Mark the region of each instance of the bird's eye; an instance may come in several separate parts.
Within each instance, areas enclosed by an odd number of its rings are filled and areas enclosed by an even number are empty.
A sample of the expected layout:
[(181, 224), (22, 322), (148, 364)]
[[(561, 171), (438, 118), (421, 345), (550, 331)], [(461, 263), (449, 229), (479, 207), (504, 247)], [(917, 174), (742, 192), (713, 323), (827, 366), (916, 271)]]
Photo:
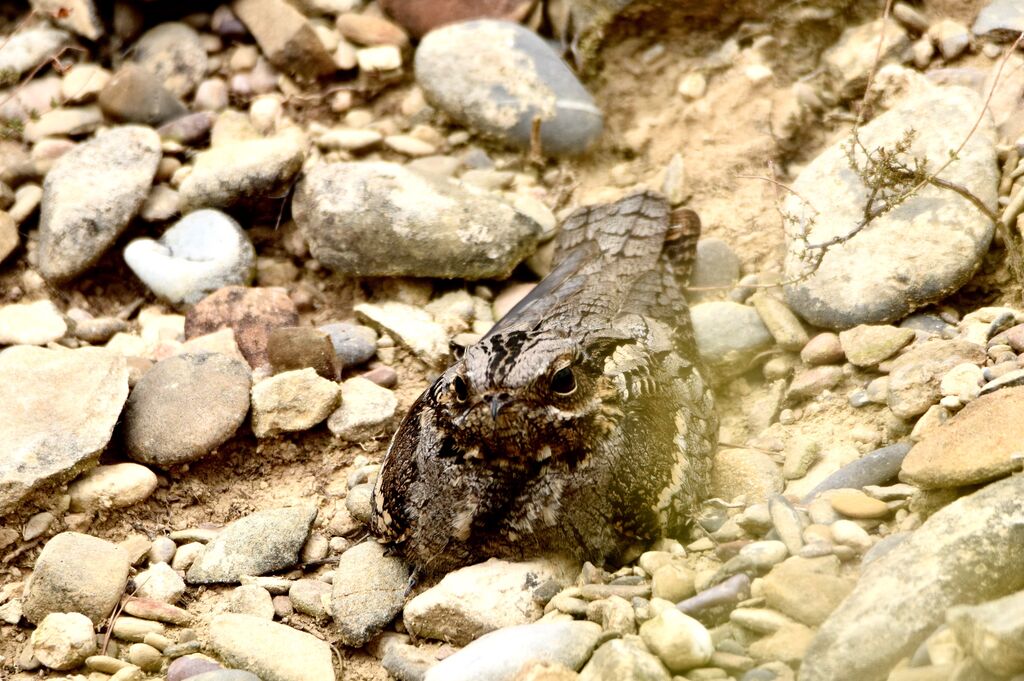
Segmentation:
[(453, 390), (457, 401), (460, 403), (466, 402), (468, 398), (468, 387), (462, 376), (456, 376), (452, 383)]
[(570, 367), (563, 367), (556, 372), (552, 377), (550, 387), (552, 391), (556, 394), (564, 396), (570, 395), (575, 391), (577, 386), (574, 374)]

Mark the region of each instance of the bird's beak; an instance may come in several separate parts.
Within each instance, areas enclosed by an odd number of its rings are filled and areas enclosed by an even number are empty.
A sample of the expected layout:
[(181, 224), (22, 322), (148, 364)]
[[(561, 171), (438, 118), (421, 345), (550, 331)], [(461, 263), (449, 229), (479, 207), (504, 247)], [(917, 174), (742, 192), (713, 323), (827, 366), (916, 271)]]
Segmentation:
[(493, 420), (496, 420), (500, 412), (511, 400), (510, 396), (506, 394), (495, 394), (490, 397), (490, 412)]

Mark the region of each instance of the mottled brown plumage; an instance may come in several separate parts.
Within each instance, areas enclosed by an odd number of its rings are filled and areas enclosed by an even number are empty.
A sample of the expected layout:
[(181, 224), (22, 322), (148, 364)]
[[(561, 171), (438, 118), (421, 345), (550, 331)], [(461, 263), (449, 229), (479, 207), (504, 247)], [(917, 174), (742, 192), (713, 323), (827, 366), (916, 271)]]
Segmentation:
[(559, 235), (552, 272), (418, 399), (394, 436), (373, 492), (372, 531), (423, 572), (439, 572), (494, 556), (517, 559), (544, 553), (562, 553), (599, 563), (615, 563), (661, 535), (678, 533), (688, 524), (705, 489), (718, 428), (710, 391), (702, 376), (682, 288), (689, 273), (700, 226), (695, 214), (686, 210), (673, 218), (663, 197), (645, 191), (607, 205), (582, 208), (568, 217)]

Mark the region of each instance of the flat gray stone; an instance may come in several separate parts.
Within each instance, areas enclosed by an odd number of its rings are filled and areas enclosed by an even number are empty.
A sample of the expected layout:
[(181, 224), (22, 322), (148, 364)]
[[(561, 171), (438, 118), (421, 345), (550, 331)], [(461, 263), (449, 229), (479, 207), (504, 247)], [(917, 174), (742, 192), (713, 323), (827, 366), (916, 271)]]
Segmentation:
[(162, 155), (159, 137), (150, 127), (124, 126), (110, 129), (75, 147), (57, 159), (44, 181), (40, 221), (39, 272), (50, 282), (65, 282), (89, 269), (117, 239), (145, 201)]
[(383, 546), (371, 539), (353, 547), (341, 555), (333, 580), (332, 615), (343, 642), (350, 647), (361, 647), (385, 628), (402, 609), (410, 575), (409, 567), (398, 557), (385, 556)]
[(94, 624), (98, 624), (111, 613), (119, 600), (129, 574), (129, 557), (126, 551), (113, 543), (91, 536), (73, 532), (62, 532), (48, 541), (37, 559), (26, 586), (27, 596), (24, 603), (24, 615), (30, 622), (39, 623), (51, 612), (78, 612), (90, 618)]
[(603, 116), (590, 95), (567, 66), (541, 37), (523, 26), (508, 21), (478, 20), (452, 24), (432, 31), (420, 42), (415, 55), (416, 78), (428, 100), (456, 120), (518, 147), (528, 150), (534, 118), (541, 118), (540, 141), (544, 154), (571, 155), (583, 153), (597, 138), (603, 128)]
[(717, 371), (729, 375), (737, 375), (747, 370), (755, 355), (773, 346), (773, 339), (757, 311), (753, 307), (730, 301), (713, 301), (695, 305), (690, 310), (698, 349), (702, 358)]
[(291, 208), (315, 258), (334, 271), (351, 276), (400, 276), (479, 279), (507, 277), (515, 266), (535, 250), (541, 229), (537, 223), (491, 195), (442, 178), (426, 176), (391, 162), (327, 163), (312, 169), (297, 187)]
[(110, 439), (128, 394), (128, 370), (124, 356), (99, 348), (83, 348), (75, 350), (55, 350), (26, 346), (16, 346), (0, 352), (0, 512), (7, 511), (38, 487), (46, 483), (60, 483), (71, 479), (94, 464)]
[(328, 643), (308, 633), (297, 630), (286, 625), (250, 615), (227, 613), (215, 616), (209, 625), (209, 642), (213, 651), (231, 666), (250, 672), (263, 681), (333, 681), (335, 677), (332, 652)]
[(183, 217), (164, 233), (158, 241), (146, 238), (134, 239), (124, 250), (125, 261), (137, 276), (156, 294), (175, 304), (194, 304), (223, 286), (247, 284), (252, 278), (255, 266), (255, 250), (247, 234), (233, 218), (217, 210), (208, 209), (195, 211)]
[(250, 405), (250, 369), (243, 361), (225, 355), (210, 353), (177, 355), (160, 361), (142, 377), (132, 390), (124, 415), (124, 441), (130, 456), (140, 462), (166, 466), (193, 461), (207, 454), (231, 437), (244, 421)]
[[(819, 267), (810, 276), (784, 287), (788, 303), (795, 312), (815, 326), (837, 329), (896, 320), (955, 291), (974, 275), (993, 237), (993, 224), (974, 205), (951, 190), (927, 186), (845, 242), (827, 249)], [(848, 164), (842, 140), (823, 152), (802, 171), (784, 205), (784, 212), (796, 218), (787, 222), (786, 280), (796, 279), (806, 273), (806, 243), (818, 243), (849, 233), (861, 219), (869, 192)], [(928, 159), (928, 169), (937, 169), (961, 143), (978, 118), (982, 103), (977, 93), (961, 87), (936, 87), (893, 108), (859, 129), (861, 141), (869, 150), (883, 145), (890, 148), (910, 129), (917, 131), (910, 153)], [(994, 211), (999, 177), (994, 144), (995, 131), (987, 115), (959, 154), (959, 159), (943, 171), (943, 179), (962, 185)], [(809, 229), (806, 242), (799, 237), (804, 229)]]
[(317, 513), (316, 507), (294, 507), (257, 512), (229, 524), (208, 544), (186, 573), (186, 579), (189, 584), (237, 583), (243, 575), (257, 576), (294, 566), (298, 561), (299, 553), (307, 538)]
[(901, 659), (911, 654), (943, 620), (946, 608), (998, 598), (1024, 588), (1024, 523), (1024, 477), (1014, 476), (992, 484), (939, 510), (907, 539), (873, 562), (862, 574), (854, 590), (822, 626), (806, 654), (800, 670), (800, 681), (874, 681), (885, 679), (890, 669)]
[(582, 621), (563, 621), (536, 623), (505, 628), (489, 633), (476, 640), (431, 668), (424, 677), (424, 681), (512, 681), (529, 662), (536, 660), (563, 664), (578, 671), (589, 658), (601, 635), (601, 627), (597, 623)]

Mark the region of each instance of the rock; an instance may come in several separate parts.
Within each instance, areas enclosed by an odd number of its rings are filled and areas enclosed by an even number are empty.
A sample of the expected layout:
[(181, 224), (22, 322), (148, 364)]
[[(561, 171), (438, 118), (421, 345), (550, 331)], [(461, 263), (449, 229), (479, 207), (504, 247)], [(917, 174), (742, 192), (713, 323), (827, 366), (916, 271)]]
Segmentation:
[(528, 0), (478, 0), (474, 2), (466, 2), (462, 0), (437, 0), (428, 8), (413, 0), (383, 0), (380, 4), (383, 9), (416, 38), (421, 37), (433, 29), (446, 25), (474, 19), (505, 19), (511, 21), (521, 21), (529, 11), (531, 4)]
[(66, 333), (68, 328), (63, 316), (54, 304), (48, 300), (40, 300), (32, 303), (11, 304), (0, 307), (0, 345), (44, 345), (62, 338)]
[[(226, 142), (196, 155), (192, 171), (182, 182), (179, 188), (182, 213), (205, 207), (226, 208), (250, 202), (257, 202), (276, 195), (287, 186), (301, 167), (306, 152), (307, 142), (302, 132), (292, 127), (273, 137)], [(285, 0), (272, 0), (283, 4)], [(247, 3), (254, 0), (242, 0)]]
[(803, 497), (803, 503), (808, 503), (826, 490), (846, 488), (861, 488), (871, 485), (879, 485), (895, 479), (900, 470), (903, 461), (912, 446), (910, 442), (903, 442), (878, 449), (844, 466), (821, 482)]
[(337, 69), (329, 51), (324, 46), (313, 27), (297, 9), (284, 0), (235, 0), (231, 6), (235, 14), (252, 34), (264, 55), (278, 68), (307, 80), (314, 80), (320, 76), (334, 73)]
[(320, 376), (335, 382), (339, 378), (341, 370), (330, 336), (324, 331), (310, 327), (280, 327), (272, 330), (268, 339), (268, 356), (272, 370), (275, 374), (308, 368), (312, 368)]
[(710, 496), (730, 501), (742, 495), (751, 503), (763, 502), (772, 494), (781, 492), (784, 486), (780, 469), (768, 455), (756, 450), (722, 448), (715, 454), (710, 481)]
[(776, 631), (750, 645), (748, 650), (754, 660), (761, 663), (776, 660), (792, 666), (799, 665), (814, 636), (813, 630), (801, 624), (791, 623), (781, 627)]
[(667, 608), (660, 613), (640, 626), (640, 636), (652, 653), (656, 654), (672, 673), (681, 673), (707, 664), (715, 649), (709, 632), (700, 622), (673, 608)]
[(869, 325), (863, 324), (840, 333), (839, 338), (845, 355), (853, 365), (860, 367), (869, 367), (874, 366), (887, 359), (915, 339), (916, 334), (913, 329), (882, 325)]
[(31, 6), (34, 11), (43, 16), (47, 16), (60, 27), (73, 32), (91, 41), (95, 41), (103, 35), (104, 29), (93, 0), (31, 0)]
[(777, 344), (783, 349), (796, 352), (801, 350), (809, 340), (809, 336), (799, 320), (782, 300), (772, 295), (759, 292), (750, 297), (750, 301)]
[(291, 567), (298, 561), (298, 554), (306, 540), (316, 515), (315, 507), (297, 507), (268, 510), (251, 514), (231, 523), (222, 530), (190, 567), (186, 575), (189, 584), (237, 583), (243, 575), (261, 575)]
[(80, 103), (94, 100), (109, 81), (112, 73), (96, 64), (82, 62), (74, 66), (64, 73), (61, 84), (61, 94), (66, 102), (75, 103)]
[(159, 241), (146, 238), (134, 239), (124, 250), (125, 261), (137, 276), (156, 294), (175, 304), (193, 305), (218, 289), (226, 286), (247, 284), (252, 278), (255, 265), (255, 250), (246, 233), (235, 220), (220, 211), (207, 209), (193, 212), (185, 216), (165, 232)]
[(337, 16), (335, 26), (344, 38), (361, 45), (390, 45), (400, 47), (408, 45), (408, 37), (402, 28), (387, 19), (369, 14), (361, 14), (354, 12), (346, 12)]
[(129, 574), (129, 560), (125, 550), (107, 541), (75, 532), (62, 532), (48, 541), (37, 559), (32, 573), (27, 582), (24, 615), (31, 622), (39, 624), (50, 613), (81, 613), (97, 625), (110, 614), (119, 600)]
[(835, 511), (849, 518), (865, 519), (880, 518), (889, 515), (890, 511), (885, 502), (871, 497), (858, 489), (845, 488), (830, 491), (823, 495), (829, 502)]
[(801, 371), (795, 375), (786, 392), (786, 399), (790, 404), (814, 397), (834, 388), (842, 381), (844, 376), (841, 367), (832, 365), (814, 367)]
[(68, 490), (71, 500), (70, 509), (75, 512), (121, 508), (128, 507), (145, 500), (155, 491), (158, 481), (154, 473), (144, 466), (132, 463), (123, 463), (110, 465), (99, 466), (89, 471), (70, 485)]
[(491, 558), (486, 562), (462, 568), (448, 574), (435, 586), (419, 594), (404, 606), (403, 620), (407, 629), (416, 637), (438, 639), (460, 646), (494, 630), (533, 622), (543, 616), (544, 608), (533, 600), (533, 591), (537, 585), (553, 579), (563, 584), (572, 583), (571, 566), (544, 560), (516, 563)]
[(139, 126), (125, 126), (110, 129), (79, 145), (57, 159), (44, 181), (38, 257), (40, 273), (50, 282), (60, 282), (73, 278), (91, 267), (114, 242), (144, 202), (154, 177), (161, 156), (159, 137), (152, 129)]
[(271, 330), (278, 327), (298, 325), (298, 311), (283, 288), (272, 287), (260, 288), (248, 288), (237, 286), (230, 286), (221, 289), (203, 299), (187, 312), (185, 328), (186, 337), (190, 339), (208, 334), (226, 327), (232, 328), (240, 350), (252, 367), (268, 366), (267, 345)]
[(237, 587), (230, 592), (227, 604), (226, 612), (248, 615), (267, 620), (274, 620), (275, 610), (270, 593), (264, 588), (254, 583)]
[(514, 267), (535, 250), (541, 228), (533, 221), (487, 193), (463, 187), (449, 180), (423, 175), (388, 162), (331, 163), (314, 167), (298, 185), (292, 210), (315, 258), (339, 273), (354, 276), (402, 276), (475, 279), (507, 277)]
[(341, 405), (329, 416), (327, 424), (329, 430), (337, 437), (350, 442), (363, 442), (381, 434), (394, 417), (398, 406), (397, 396), (390, 390), (379, 386), (363, 377), (354, 377), (343, 382), (341, 386)]
[[(845, 29), (836, 44), (822, 55), (822, 61), (832, 80), (836, 91), (842, 99), (852, 99), (862, 94), (866, 86), (869, 75), (875, 69), (876, 53), (880, 63), (897, 57), (909, 47), (910, 41), (901, 25), (891, 19), (879, 19), (874, 21)], [(878, 47), (879, 39), (883, 41), (880, 52)]]
[(112, 119), (123, 122), (157, 126), (180, 117), (188, 113), (187, 107), (172, 93), (166, 89), (158, 77), (141, 66), (128, 63), (118, 70), (99, 94), (98, 103), (105, 114)]
[(737, 375), (746, 371), (757, 354), (771, 347), (773, 339), (757, 312), (753, 307), (729, 301), (713, 301), (692, 306), (691, 314), (697, 345), (702, 358), (715, 369), (729, 375)]
[(601, 645), (581, 671), (579, 677), (579, 681), (618, 681), (628, 679), (632, 681), (670, 681), (670, 676), (666, 668), (657, 657), (635, 645), (631, 645), (623, 640), (611, 640)]
[[(787, 300), (794, 311), (813, 325), (836, 329), (899, 319), (919, 307), (947, 296), (972, 277), (992, 241), (992, 223), (967, 200), (943, 188), (925, 187), (844, 243), (828, 248), (814, 274), (784, 288)], [(831, 147), (806, 166), (792, 187), (801, 198), (787, 197), (783, 210), (795, 218), (787, 223), (788, 250), (784, 277), (794, 279), (805, 273), (807, 253), (804, 244), (821, 242), (849, 232), (861, 219), (868, 190), (849, 168), (844, 149), (849, 142), (843, 141)], [(911, 127), (917, 132), (909, 153), (927, 160), (931, 171), (948, 160), (948, 151), (957, 147), (978, 119), (980, 99), (973, 91), (956, 87), (935, 87), (905, 101), (860, 128), (859, 138), (867, 148), (892, 147)], [(977, 131), (959, 153), (957, 161), (944, 170), (944, 179), (964, 186), (991, 209), (996, 203), (998, 172), (993, 144), (994, 132), (989, 119), (984, 117)], [(811, 228), (805, 242), (799, 237), (804, 228)]]
[(367, 541), (351, 548), (342, 555), (334, 573), (331, 611), (342, 640), (346, 645), (357, 648), (361, 647), (385, 628), (402, 609), (410, 576), (409, 568), (399, 557), (386, 556), (384, 547), (375, 541)]
[(144, 671), (153, 672), (159, 672), (162, 666), (163, 661), (161, 652), (152, 646), (144, 643), (134, 643), (129, 647), (128, 654), (129, 661)]
[(1024, 539), (1019, 521), (1024, 509), (1024, 478), (1015, 476), (991, 484), (950, 504), (933, 515), (912, 535), (870, 564), (849, 596), (821, 627), (801, 667), (801, 681), (866, 681), (883, 679), (897, 661), (911, 654), (942, 621), (946, 608), (1000, 597), (1024, 588), (1024, 574), (1018, 568), (1024, 558)]
[(70, 479), (93, 464), (109, 441), (128, 394), (128, 369), (124, 358), (104, 349), (54, 350), (18, 345), (0, 352), (0, 512), (7, 511), (38, 487), (48, 482), (59, 483)]
[(197, 32), (187, 24), (179, 22), (165, 22), (157, 25), (144, 33), (134, 45), (133, 60), (156, 77), (174, 96), (185, 97), (191, 94), (206, 75), (208, 63), (207, 53)]
[(0, 264), (13, 253), (20, 243), (20, 239), (18, 230), (18, 226), (13, 217), (8, 212), (0, 211)]
[(157, 130), (163, 140), (185, 145), (198, 145), (204, 142), (210, 133), (214, 118), (211, 114), (205, 111), (200, 111), (195, 113), (187, 114), (167, 122), (160, 126)]
[(676, 603), (694, 595), (695, 591), (694, 583), (695, 579), (694, 573), (687, 567), (673, 563), (660, 566), (652, 575), (652, 597), (660, 598)]
[(416, 79), (428, 101), (457, 121), (522, 149), (529, 149), (534, 119), (540, 119), (540, 143), (544, 154), (575, 155), (586, 151), (602, 131), (603, 117), (591, 96), (555, 52), (535, 33), (514, 23), (494, 20), (478, 20), (446, 26), (431, 32), (423, 38), (415, 54)]
[[(740, 259), (726, 242), (716, 238), (703, 238), (698, 241), (695, 259), (689, 282), (689, 290), (686, 296), (693, 302), (698, 302), (723, 298), (739, 279), (741, 267)], [(701, 288), (720, 288), (720, 290), (699, 291)]]
[(90, 656), (96, 653), (96, 637), (91, 619), (77, 612), (65, 613), (54, 612), (47, 615), (32, 633), (31, 640), (33, 655), (46, 667), (56, 670), (68, 670), (78, 668)]
[(970, 44), (971, 36), (966, 26), (957, 21), (947, 18), (943, 18), (931, 25), (928, 31), (929, 36), (933, 38), (943, 57), (946, 61), (952, 61), (962, 54)]
[(940, 391), (943, 397), (953, 396), (965, 404), (977, 398), (981, 392), (981, 387), (984, 381), (984, 373), (978, 365), (970, 363), (963, 363), (954, 367), (941, 378), (940, 385)]
[(960, 340), (928, 341), (903, 354), (894, 361), (890, 372), (887, 399), (889, 407), (896, 416), (907, 419), (920, 415), (941, 398), (941, 378), (956, 366), (963, 363), (984, 364), (987, 358), (984, 348), (973, 343)]
[(173, 568), (166, 562), (159, 562), (154, 564), (148, 569), (139, 573), (134, 579), (137, 586), (135, 595), (140, 598), (150, 599), (172, 604), (178, 601), (185, 592), (186, 586), (183, 580)]
[(17, 77), (44, 63), (57, 54), (68, 40), (69, 36), (65, 31), (52, 28), (43, 24), (13, 31), (0, 49), (0, 72), (9, 71)]
[[(764, 578), (763, 589), (768, 605), (802, 623), (813, 626), (821, 624), (852, 590), (853, 584), (847, 579), (821, 571), (814, 561), (825, 559), (807, 559), (795, 556), (775, 566)], [(833, 557), (825, 557), (835, 561), (835, 567), (838, 571), (838, 560)]]
[(428, 313), (420, 308), (400, 302), (387, 301), (381, 304), (364, 303), (355, 306), (354, 310), (359, 318), (367, 324), (390, 336), (407, 347), (429, 366), (441, 366), (448, 357), (448, 335), (442, 326), (434, 321)]
[(931, 430), (922, 441), (915, 445), (903, 462), (900, 479), (925, 489), (959, 487), (985, 482), (1002, 477), (1020, 468), (1013, 455), (1019, 451), (1024, 440), (1024, 425), (1020, 417), (1024, 404), (1024, 387), (1013, 387), (983, 396), (973, 401), (946, 423)]
[(200, 353), (179, 355), (160, 361), (139, 380), (129, 397), (124, 418), (124, 441), (130, 455), (139, 462), (166, 466), (197, 460), (227, 441), (244, 421), (249, 409), (250, 370), (242, 361), (219, 354)]
[(204, 673), (223, 669), (223, 667), (210, 659), (200, 655), (188, 655), (172, 660), (166, 669), (166, 677), (167, 681), (184, 681)]
[(955, 633), (961, 648), (977, 660), (989, 671), (999, 676), (1009, 677), (1024, 671), (1024, 658), (1019, 643), (1024, 632), (1024, 590), (998, 599), (977, 605), (960, 605), (950, 608), (946, 614), (946, 620)]
[(253, 673), (263, 681), (318, 681), (335, 678), (331, 649), (328, 643), (312, 635), (287, 626), (249, 615), (228, 613), (215, 616), (209, 626), (209, 643), (214, 652), (230, 665)]
[(377, 146), (383, 139), (383, 135), (375, 130), (356, 128), (335, 127), (317, 136), (315, 141), (318, 146), (327, 150), (340, 150), (358, 153), (367, 151), (371, 148)]
[(1024, 8), (1012, 0), (990, 0), (979, 12), (971, 30), (976, 36), (987, 36), (1006, 41), (1011, 41), (1024, 30)]
[(487, 634), (442, 661), (427, 671), (423, 681), (512, 681), (532, 661), (560, 663), (571, 669), (580, 669), (598, 643), (601, 632), (600, 626), (592, 622), (574, 621), (536, 623), (505, 628)]
[(376, 344), (378, 336), (376, 332), (369, 327), (341, 322), (329, 324), (319, 327), (320, 330), (326, 332), (330, 338), (337, 356), (343, 368), (361, 365), (376, 356), (377, 348)]
[(332, 585), (318, 580), (310, 579), (300, 579), (293, 582), (287, 594), (296, 612), (311, 616), (318, 620), (326, 619), (329, 615), (329, 608), (331, 600)]
[(328, 417), (335, 408), (341, 395), (341, 389), (336, 382), (320, 377), (313, 368), (281, 373), (257, 383), (252, 389), (252, 426), (254, 434), (261, 438), (285, 432), (308, 430)]
[(98, 106), (83, 106), (81, 107), (64, 107), (50, 110), (27, 123), (22, 136), (28, 142), (37, 143), (47, 138), (62, 136), (74, 136), (85, 135), (98, 129), (104, 122), (103, 113)]

